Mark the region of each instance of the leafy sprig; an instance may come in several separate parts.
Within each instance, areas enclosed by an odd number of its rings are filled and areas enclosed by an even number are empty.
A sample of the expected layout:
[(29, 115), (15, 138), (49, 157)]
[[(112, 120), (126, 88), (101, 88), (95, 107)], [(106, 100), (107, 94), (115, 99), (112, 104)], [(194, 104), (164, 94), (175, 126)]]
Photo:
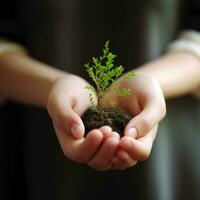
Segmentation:
[[(114, 86), (112, 88), (116, 95), (126, 97), (130, 95), (130, 89), (126, 88), (120, 88), (120, 82), (123, 80), (127, 80), (131, 78), (135, 75), (134, 72), (129, 72), (125, 74), (122, 78), (119, 78), (122, 73), (124, 72), (124, 68), (120, 65), (118, 66), (114, 66), (114, 61), (117, 56), (110, 51), (109, 45), (109, 41), (107, 41), (104, 46), (102, 55), (99, 58), (95, 57), (92, 58), (92, 62), (84, 65), (89, 76), (93, 81), (95, 83), (95, 87), (88, 85), (87, 84), (86, 89), (90, 90), (89, 97), (90, 103), (92, 108), (97, 109), (101, 109), (103, 106), (102, 100), (110, 85)], [(98, 103), (97, 108), (95, 105), (92, 93), (96, 93), (98, 99)]]

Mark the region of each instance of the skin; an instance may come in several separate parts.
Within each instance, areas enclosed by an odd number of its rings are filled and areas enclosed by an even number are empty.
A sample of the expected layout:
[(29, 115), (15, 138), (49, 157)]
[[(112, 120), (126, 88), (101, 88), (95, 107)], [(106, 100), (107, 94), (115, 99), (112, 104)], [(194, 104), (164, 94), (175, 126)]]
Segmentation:
[[(39, 62), (28, 56), (17, 52), (8, 52), (0, 55), (0, 93), (3, 97), (17, 100), (29, 104), (47, 108), (49, 114), (52, 119), (56, 134), (64, 154), (70, 159), (79, 163), (86, 163), (95, 170), (104, 171), (112, 169), (121, 170), (133, 166), (139, 161), (147, 159), (150, 154), (160, 120), (165, 116), (166, 110), (164, 98), (174, 97), (197, 91), (200, 84), (199, 76), (200, 68), (199, 60), (194, 56), (187, 52), (180, 52), (167, 54), (158, 59), (136, 69), (137, 77), (121, 83), (121, 87), (126, 87), (131, 89), (131, 95), (127, 98), (119, 98), (109, 91), (108, 96), (112, 97), (118, 104), (136, 116), (128, 124), (124, 132), (124, 137), (119, 138), (119, 134), (113, 131), (110, 127), (106, 126), (90, 131), (86, 137), (84, 137), (84, 126), (80, 117), (83, 112), (89, 107), (88, 91), (84, 87), (87, 82), (83, 79), (75, 75), (60, 71), (43, 63)], [(180, 71), (185, 73), (179, 73)]]
[[(110, 96), (115, 99), (117, 103), (129, 112), (136, 116), (127, 125), (124, 132), (124, 136), (120, 141), (119, 147), (112, 161), (112, 165), (111, 169), (116, 169), (121, 170), (135, 165), (139, 161), (145, 160), (149, 157), (156, 134), (159, 123), (162, 120), (166, 113), (166, 108), (164, 99), (171, 98), (188, 94), (192, 94), (200, 90), (200, 64), (199, 59), (191, 53), (184, 51), (176, 51), (178, 52), (168, 53), (157, 59), (144, 65), (139, 67), (135, 70), (137, 77), (128, 81), (124, 81), (121, 86), (131, 88), (132, 95), (127, 98), (121, 98), (117, 97), (110, 92)], [(134, 134), (129, 132), (130, 128), (135, 128)]]
[(88, 84), (85, 80), (78, 76), (61, 71), (38, 61), (26, 55), (16, 52), (8, 52), (0, 55), (0, 93), (2, 97), (14, 99), (21, 102), (41, 107), (47, 108), (49, 114), (52, 119), (56, 134), (64, 154), (70, 159), (79, 163), (88, 163), (89, 166), (97, 170), (103, 171), (109, 169), (108, 164), (114, 155), (115, 151), (119, 144), (119, 135), (111, 130), (109, 127), (103, 127), (93, 130), (84, 139), (84, 126), (80, 116), (89, 106), (88, 92), (85, 88), (85, 85)]
[[(134, 116), (135, 116), (127, 125), (124, 132), (124, 136), (120, 140), (119, 146), (112, 160), (112, 165), (111, 169), (116, 169), (121, 170), (135, 165), (139, 161), (145, 160), (149, 157), (154, 140), (156, 135), (158, 124), (163, 118), (166, 113), (166, 109), (164, 97), (161, 89), (157, 81), (145, 75), (141, 75), (137, 71), (137, 76), (127, 81), (122, 82), (121, 87), (125, 87), (130, 89), (132, 91), (130, 97), (118, 97), (113, 94), (111, 87), (110, 94), (111, 98), (115, 100), (118, 105), (126, 110)], [(108, 101), (104, 103), (109, 104)]]

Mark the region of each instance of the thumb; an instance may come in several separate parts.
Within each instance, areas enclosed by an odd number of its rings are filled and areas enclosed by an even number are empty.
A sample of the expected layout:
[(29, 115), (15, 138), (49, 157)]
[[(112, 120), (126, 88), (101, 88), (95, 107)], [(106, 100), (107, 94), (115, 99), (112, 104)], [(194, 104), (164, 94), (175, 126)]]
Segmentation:
[(66, 114), (62, 116), (65, 118), (67, 128), (71, 129), (70, 130), (70, 132), (76, 139), (80, 139), (83, 138), (85, 130), (83, 123), (80, 117), (73, 109), (68, 109), (70, 110), (66, 110)]
[(53, 120), (57, 125), (58, 126), (64, 130), (69, 134), (73, 135), (76, 139), (80, 139), (83, 138), (85, 130), (83, 123), (79, 115), (73, 110), (72, 105), (72, 100), (71, 102), (68, 98), (67, 102), (66, 99), (64, 100), (57, 98), (52, 102), (48, 104), (48, 111)]
[(135, 138), (140, 138), (146, 135), (164, 116), (165, 114), (165, 109), (160, 109), (160, 107), (154, 103), (152, 104), (148, 104), (141, 113), (136, 116), (131, 120), (130, 120), (125, 129), (124, 134), (124, 135), (129, 136)]

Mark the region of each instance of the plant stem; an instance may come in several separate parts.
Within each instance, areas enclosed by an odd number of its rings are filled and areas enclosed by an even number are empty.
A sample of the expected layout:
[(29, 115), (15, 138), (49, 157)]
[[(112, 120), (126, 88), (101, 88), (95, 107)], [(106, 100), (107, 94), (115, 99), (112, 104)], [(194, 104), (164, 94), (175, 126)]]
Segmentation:
[(98, 99), (98, 106), (99, 110), (101, 110), (103, 106), (102, 98), (102, 94), (99, 94), (97, 95)]

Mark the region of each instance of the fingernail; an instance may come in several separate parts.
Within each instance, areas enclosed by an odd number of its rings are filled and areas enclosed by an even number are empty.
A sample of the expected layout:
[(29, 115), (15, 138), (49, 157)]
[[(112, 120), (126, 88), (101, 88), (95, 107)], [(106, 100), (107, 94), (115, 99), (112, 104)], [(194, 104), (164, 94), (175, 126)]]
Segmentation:
[(75, 124), (72, 124), (71, 128), (71, 132), (74, 137), (78, 139), (81, 139), (82, 137), (82, 135), (80, 131), (79, 125)]
[(115, 131), (111, 134), (113, 134), (113, 136), (119, 139), (120, 137), (120, 135), (116, 132)]
[(129, 136), (135, 138), (136, 138), (137, 134), (137, 130), (135, 128), (131, 127), (132, 128), (129, 128), (127, 132), (127, 136)]

